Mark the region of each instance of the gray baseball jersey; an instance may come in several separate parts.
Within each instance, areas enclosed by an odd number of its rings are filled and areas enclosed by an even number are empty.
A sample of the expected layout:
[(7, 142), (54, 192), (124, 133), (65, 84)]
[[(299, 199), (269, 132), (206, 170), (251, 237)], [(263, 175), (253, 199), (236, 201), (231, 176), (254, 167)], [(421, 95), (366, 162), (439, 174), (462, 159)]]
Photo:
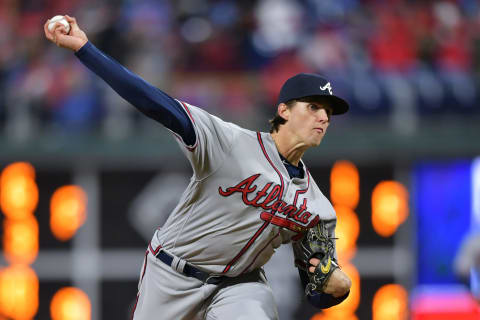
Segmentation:
[(191, 164), (194, 172), (190, 182), (179, 203), (165, 224), (154, 236), (152, 246), (160, 245), (167, 251), (210, 273), (235, 276), (263, 266), (270, 258), (280, 244), (298, 240), (306, 229), (315, 225), (321, 220), (326, 221), (333, 236), (336, 216), (333, 207), (320, 190), (307, 169), (304, 179), (290, 178), (270, 134), (253, 132), (242, 128), (234, 124), (223, 121), (199, 108), (183, 103), (195, 127), (197, 141), (194, 146), (185, 146), (180, 138), (178, 140)]

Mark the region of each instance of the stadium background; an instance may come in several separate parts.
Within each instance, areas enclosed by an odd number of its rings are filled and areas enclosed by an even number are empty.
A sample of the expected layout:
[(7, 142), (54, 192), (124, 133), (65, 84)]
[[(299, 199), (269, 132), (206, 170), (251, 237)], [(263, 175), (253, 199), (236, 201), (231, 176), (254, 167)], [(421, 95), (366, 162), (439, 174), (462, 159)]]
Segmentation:
[[(354, 280), (351, 298), (341, 307), (322, 315), (304, 301), (289, 247), (281, 248), (266, 267), (282, 319), (478, 319), (480, 311), (468, 292), (479, 293), (475, 279), (453, 268), (463, 241), (480, 229), (480, 166), (476, 157), (480, 155), (479, 125), (480, 3), (474, 0), (442, 1), (274, 0), (242, 1), (223, 0), (121, 1), (4, 0), (0, 2), (0, 196), (2, 249), (0, 259), (0, 319), (70, 319), (67, 314), (86, 315), (85, 319), (127, 319), (134, 304), (138, 276), (144, 251), (154, 229), (163, 222), (190, 175), (189, 166), (171, 137), (157, 123), (143, 117), (80, 64), (72, 53), (57, 48), (44, 38), (42, 26), (46, 19), (56, 14), (73, 14), (94, 44), (156, 86), (181, 99), (252, 130), (267, 130), (277, 92), (284, 80), (294, 73), (306, 71), (321, 73), (332, 81), (335, 93), (346, 98), (352, 106), (349, 114), (336, 118), (320, 148), (306, 154), (306, 162), (323, 192), (333, 201), (339, 214), (339, 231), (342, 244), (341, 263)], [(81, 289), (65, 291), (66, 286)]]

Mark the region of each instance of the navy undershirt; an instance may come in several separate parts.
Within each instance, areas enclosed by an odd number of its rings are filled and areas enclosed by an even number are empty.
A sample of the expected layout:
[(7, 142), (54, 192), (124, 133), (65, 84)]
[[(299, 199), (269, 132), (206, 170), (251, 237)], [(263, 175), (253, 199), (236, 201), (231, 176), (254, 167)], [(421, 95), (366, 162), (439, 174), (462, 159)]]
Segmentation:
[(302, 161), (301, 163), (300, 161), (298, 166), (295, 166), (288, 161), (284, 156), (279, 153), (280, 159), (281, 157), (282, 162), (287, 170), (291, 179), (295, 177), (296, 178), (304, 179), (304, 171)]
[[(174, 99), (164, 92), (148, 83), (144, 80), (121, 65), (116, 61), (98, 49), (92, 43), (88, 42), (81, 48), (75, 54), (82, 63), (101, 78), (114, 90), (122, 97), (147, 116), (159, 122), (172, 131), (179, 135), (187, 146), (194, 146), (196, 139), (196, 135), (192, 122), (183, 108), (178, 101)], [(330, 295), (322, 293), (307, 297), (311, 304), (320, 308), (325, 308), (336, 304), (345, 299), (348, 294), (344, 297), (337, 299)], [(291, 164), (281, 155), (280, 156), (291, 178), (295, 177), (300, 178), (304, 178), (304, 171), (303, 164), (300, 162), (298, 167)], [(308, 277), (305, 271), (299, 270), (301, 278), (304, 288), (308, 282)]]
[(112, 58), (108, 56), (98, 49), (92, 43), (88, 42), (81, 48), (75, 54), (82, 63), (101, 78), (122, 97), (147, 116), (159, 122), (169, 129), (181, 136), (186, 145), (191, 146), (195, 144), (196, 136), (193, 126), (187, 114), (178, 101), (177, 101), (164, 92), (148, 83), (144, 80), (121, 65)]

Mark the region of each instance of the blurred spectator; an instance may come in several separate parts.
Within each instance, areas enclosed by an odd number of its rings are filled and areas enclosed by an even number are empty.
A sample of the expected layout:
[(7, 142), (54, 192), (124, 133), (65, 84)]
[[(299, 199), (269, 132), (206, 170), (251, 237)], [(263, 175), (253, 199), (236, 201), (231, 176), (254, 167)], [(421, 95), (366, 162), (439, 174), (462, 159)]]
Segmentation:
[[(398, 102), (391, 95), (391, 89), (383, 79), (400, 76), (404, 87), (409, 87), (412, 95), (410, 111), (421, 117), (442, 113), (478, 114), (479, 108), (475, 103), (479, 88), (477, 76), (480, 72), (480, 6), (477, 0), (447, 1), (420, 1), (392, 0), (388, 1), (344, 0), (340, 1), (290, 0), (248, 0), (242, 2), (230, 0), (131, 1), (55, 0), (0, 1), (0, 132), (15, 132), (24, 139), (50, 127), (75, 129), (81, 132), (92, 130), (100, 126), (113, 128), (113, 119), (133, 117), (134, 113), (122, 108), (121, 115), (115, 109), (116, 100), (108, 99), (108, 89), (76, 65), (75, 58), (52, 49), (40, 35), (44, 21), (53, 15), (67, 13), (79, 17), (92, 42), (153, 84), (224, 115), (243, 118), (240, 122), (250, 121), (250, 110), (275, 103), (277, 87), (288, 76), (299, 71), (324, 73), (335, 79), (338, 74), (347, 80), (341, 85), (344, 95), (352, 98), (353, 116), (390, 114)], [(218, 96), (214, 86), (226, 87), (229, 94)], [(58, 70), (59, 60), (70, 59), (69, 67)]]
[(253, 42), (256, 49), (263, 54), (270, 55), (280, 51), (296, 47), (300, 42), (304, 25), (302, 17), (303, 13), (302, 7), (297, 1), (289, 0), (259, 0), (258, 4), (255, 9), (255, 14), (257, 23), (257, 27), (253, 34)]
[(415, 53), (417, 52), (415, 40), (411, 29), (408, 24), (408, 21), (411, 20), (409, 16), (411, 12), (404, 7), (403, 3), (392, 7), (392, 4), (384, 4), (373, 7), (377, 25), (375, 33), (370, 42), (369, 48), (371, 57), (375, 67), (382, 71), (410, 71), (414, 66), (416, 59)]
[(317, 32), (312, 37), (306, 41), (305, 45), (299, 51), (299, 56), (315, 70), (325, 72), (334, 70), (341, 71), (347, 67), (347, 45), (338, 32), (324, 30), (319, 28)]
[(454, 71), (466, 71), (471, 67), (470, 46), (470, 40), (466, 22), (462, 20), (459, 10), (453, 3), (445, 1), (441, 1), (433, 5), (436, 21), (436, 26), (435, 35), (437, 39), (438, 45), (437, 63), (439, 68)]

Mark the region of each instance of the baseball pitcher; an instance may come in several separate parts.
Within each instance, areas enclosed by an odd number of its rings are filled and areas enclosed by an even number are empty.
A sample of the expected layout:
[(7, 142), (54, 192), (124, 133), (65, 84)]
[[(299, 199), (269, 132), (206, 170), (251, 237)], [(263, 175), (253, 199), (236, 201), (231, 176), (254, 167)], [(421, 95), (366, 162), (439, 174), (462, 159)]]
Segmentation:
[(347, 112), (349, 104), (333, 94), (332, 85), (326, 79), (314, 74), (298, 74), (287, 80), (281, 89), (270, 132), (254, 132), (225, 121), (181, 100), (175, 99), (137, 76), (100, 51), (91, 43), (74, 18), (65, 16), (71, 28), (67, 31), (64, 24), (56, 23), (50, 31), (47, 22), (44, 27), (46, 38), (60, 46), (73, 50), (80, 61), (141, 112), (165, 126), (174, 136), (193, 169), (191, 180), (180, 201), (163, 226), (157, 229), (146, 251), (139, 282), (137, 298), (132, 317), (136, 320), (167, 319), (278, 319), (277, 309), (262, 267), (281, 244), (291, 243), (301, 281), (309, 301), (318, 308), (327, 308), (343, 301), (349, 294), (351, 281), (338, 265), (335, 247), (336, 214), (331, 204), (318, 188), (302, 158), (306, 150), (320, 144), (333, 116)]

